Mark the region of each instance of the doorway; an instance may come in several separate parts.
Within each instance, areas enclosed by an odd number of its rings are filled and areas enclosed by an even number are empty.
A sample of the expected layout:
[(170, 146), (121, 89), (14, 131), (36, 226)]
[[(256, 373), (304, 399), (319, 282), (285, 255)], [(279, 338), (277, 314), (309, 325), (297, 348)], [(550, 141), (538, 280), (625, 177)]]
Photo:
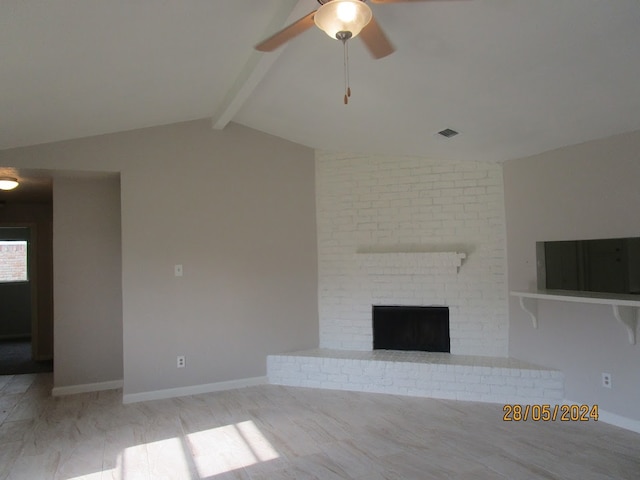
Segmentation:
[[(52, 235), (53, 211), (52, 178), (50, 172), (35, 170), (23, 170), (10, 167), (0, 167), (0, 174), (19, 179), (19, 186), (11, 190), (0, 190), (0, 241), (8, 242), (7, 247), (9, 251), (1, 263), (9, 267), (10, 273), (5, 273), (4, 281), (0, 280), (0, 375), (52, 371), (53, 349), (53, 239)], [(22, 270), (26, 264), (27, 271)]]
[(53, 370), (52, 358), (43, 358), (38, 348), (38, 284), (37, 225), (29, 223), (0, 227), (0, 375), (7, 375), (48, 372)]

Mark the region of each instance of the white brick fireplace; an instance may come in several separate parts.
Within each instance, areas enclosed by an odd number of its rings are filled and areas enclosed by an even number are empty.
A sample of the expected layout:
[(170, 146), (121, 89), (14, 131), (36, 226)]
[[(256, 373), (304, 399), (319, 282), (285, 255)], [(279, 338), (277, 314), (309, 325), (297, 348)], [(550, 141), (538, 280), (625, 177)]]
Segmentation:
[[(562, 374), (508, 359), (508, 328), (504, 206), (501, 164), (479, 162), (438, 162), (421, 158), (387, 157), (316, 152), (320, 349), (272, 356), (267, 360), (271, 383), (493, 401), (510, 401), (531, 398), (549, 402), (562, 400)], [(449, 312), (451, 354), (392, 353), (373, 350), (372, 305), (448, 306)]]
[(372, 345), (371, 305), (441, 305), (450, 307), (451, 354), (506, 356), (508, 339), (503, 191), (501, 165), (492, 163), (444, 163), (415, 158), (373, 157), (317, 152), (316, 162), (319, 286), (320, 348), (371, 351)]

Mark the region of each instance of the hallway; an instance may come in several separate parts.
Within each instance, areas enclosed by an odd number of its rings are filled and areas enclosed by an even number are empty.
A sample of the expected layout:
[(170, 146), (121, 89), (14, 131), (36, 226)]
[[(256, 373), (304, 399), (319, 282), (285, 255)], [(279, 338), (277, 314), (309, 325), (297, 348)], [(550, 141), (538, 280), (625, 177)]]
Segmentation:
[(28, 340), (0, 340), (0, 375), (12, 375), (32, 373), (53, 372), (53, 360), (38, 362), (31, 359), (31, 342)]

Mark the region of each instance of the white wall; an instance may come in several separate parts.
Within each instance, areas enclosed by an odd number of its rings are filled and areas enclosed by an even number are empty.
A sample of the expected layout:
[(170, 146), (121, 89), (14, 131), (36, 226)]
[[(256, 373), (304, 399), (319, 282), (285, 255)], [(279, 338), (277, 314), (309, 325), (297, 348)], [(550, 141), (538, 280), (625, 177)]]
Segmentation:
[[(638, 213), (640, 209), (640, 160), (640, 131), (552, 151), (537, 156), (507, 162), (504, 167), (509, 286), (513, 290), (536, 288), (535, 241), (541, 241), (640, 236)], [(639, 419), (640, 389), (640, 345), (628, 344), (626, 329), (613, 318), (610, 307), (552, 302), (539, 302), (539, 328), (534, 330), (528, 317), (513, 298), (510, 302), (510, 356), (562, 370), (565, 375), (565, 396), (570, 400), (599, 405), (601, 409), (634, 419)], [(611, 373), (613, 388), (609, 390), (601, 387), (601, 372)]]
[[(502, 170), (500, 164), (472, 162), (460, 163), (440, 162), (420, 158), (384, 157), (316, 152), (319, 284), (320, 345), (327, 348), (368, 350), (372, 348), (371, 304), (449, 305), (450, 309), (451, 351), (455, 354), (506, 356), (508, 337)], [(429, 258), (422, 264), (393, 266), (394, 255), (379, 255), (381, 259), (371, 263), (372, 256), (362, 252), (440, 252), (449, 250), (467, 253), (467, 257), (457, 274)]]
[(121, 380), (123, 375), (122, 348), (122, 285), (120, 202), (120, 182), (117, 174), (103, 175), (93, 174), (89, 177), (56, 175), (53, 182), (54, 333), (54, 380), (56, 387), (63, 387)]
[[(131, 394), (261, 376), (266, 374), (266, 355), (318, 346), (316, 233), (315, 221), (314, 159), (312, 150), (232, 123), (223, 131), (212, 130), (208, 119), (0, 152), (0, 165), (52, 169), (110, 171), (121, 172), (124, 393)], [(176, 355), (186, 355), (187, 368), (176, 369)], [(176, 278), (173, 273), (175, 263), (184, 265), (184, 277)], [(81, 343), (84, 332), (68, 333)]]

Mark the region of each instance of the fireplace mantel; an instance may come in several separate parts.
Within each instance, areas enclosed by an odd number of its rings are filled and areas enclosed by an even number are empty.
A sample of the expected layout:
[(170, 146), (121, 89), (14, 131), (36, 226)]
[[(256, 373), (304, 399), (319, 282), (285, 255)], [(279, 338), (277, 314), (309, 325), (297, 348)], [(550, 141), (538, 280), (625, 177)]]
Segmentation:
[(466, 257), (466, 253), (451, 251), (444, 252), (381, 252), (377, 253), (367, 252), (357, 252), (357, 256), (361, 260), (364, 267), (370, 268), (389, 275), (410, 273), (413, 269), (417, 270), (426, 267), (431, 267), (445, 270), (451, 273), (458, 273), (463, 261)]

